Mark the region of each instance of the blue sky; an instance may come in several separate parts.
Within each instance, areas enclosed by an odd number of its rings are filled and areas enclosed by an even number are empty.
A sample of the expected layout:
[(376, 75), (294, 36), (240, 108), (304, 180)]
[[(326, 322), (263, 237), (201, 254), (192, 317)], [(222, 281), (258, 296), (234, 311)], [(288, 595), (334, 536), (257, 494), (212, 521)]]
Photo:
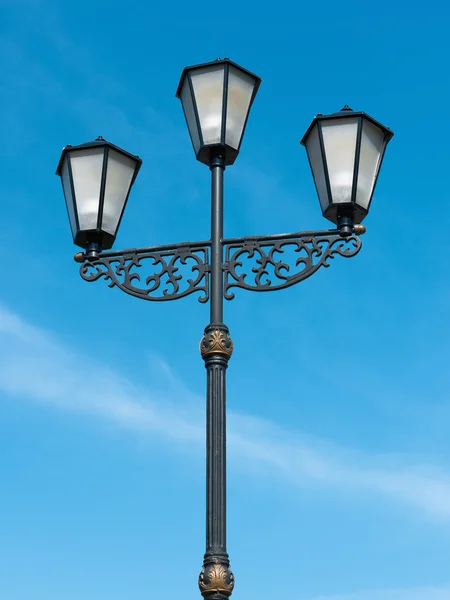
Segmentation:
[(224, 309), (236, 348), (229, 367), (229, 550), (237, 584), (233, 598), (257, 597), (265, 600), (287, 596), (296, 600), (450, 600), (450, 522), (449, 279), (448, 194), (449, 82), (448, 9), (443, 2), (413, 3), (297, 3), (229, 2), (221, 8), (210, 3), (85, 1), (0, 0), (1, 248), (3, 261), (0, 303), (0, 596), (9, 600), (79, 600), (199, 597), (196, 581), (204, 550), (204, 368), (197, 348), (209, 311), (194, 298), (160, 304), (141, 302), (101, 283), (87, 284), (79, 278), (60, 182), (54, 173), (63, 145), (83, 143), (100, 135), (142, 157), (144, 164), (134, 186), (115, 248), (203, 239), (209, 235), (209, 171), (195, 161), (176, 90), (182, 67), (226, 56), (263, 77), (238, 160), (226, 173), (226, 236), (325, 228), (304, 150), (298, 142), (315, 114), (337, 111), (345, 104), (367, 112), (396, 131), (381, 172), (360, 254), (351, 260), (340, 259), (295, 288), (267, 295), (240, 291)]

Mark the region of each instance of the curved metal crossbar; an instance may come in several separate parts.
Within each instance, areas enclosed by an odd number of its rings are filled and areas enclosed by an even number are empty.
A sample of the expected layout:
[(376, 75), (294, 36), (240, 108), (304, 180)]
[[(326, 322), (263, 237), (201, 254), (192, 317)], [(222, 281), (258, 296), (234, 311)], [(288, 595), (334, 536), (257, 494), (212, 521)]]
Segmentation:
[(278, 236), (267, 236), (226, 240), (224, 296), (227, 300), (233, 299), (235, 295), (231, 288), (239, 288), (259, 292), (280, 290), (291, 286), (309, 277), (322, 267), (329, 267), (329, 260), (338, 255), (348, 258), (354, 256), (360, 251), (362, 244), (360, 238), (355, 235), (344, 239), (333, 230), (320, 232), (308, 232), (293, 234), (282, 234)]
[(128, 294), (150, 301), (166, 301), (182, 298), (196, 292), (200, 292), (199, 302), (207, 302), (209, 298), (209, 242), (203, 242), (192, 245), (188, 243), (170, 246), (160, 246), (106, 253), (101, 253), (97, 260), (84, 262), (80, 268), (80, 274), (83, 279), (90, 282), (103, 278), (109, 282), (109, 287), (117, 287)]

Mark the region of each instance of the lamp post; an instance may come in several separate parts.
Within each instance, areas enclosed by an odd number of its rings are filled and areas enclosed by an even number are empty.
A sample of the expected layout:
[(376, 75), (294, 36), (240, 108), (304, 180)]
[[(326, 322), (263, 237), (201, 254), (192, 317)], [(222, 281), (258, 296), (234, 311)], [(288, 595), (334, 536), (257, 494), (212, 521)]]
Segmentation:
[[(239, 153), (250, 109), (261, 82), (260, 78), (227, 59), (212, 62), (184, 68), (176, 95), (181, 100), (196, 158), (211, 169), (211, 234), (209, 240), (111, 251), (130, 191), (142, 163), (141, 159), (100, 138), (90, 143), (64, 147), (56, 172), (61, 177), (74, 243), (85, 250), (75, 255), (83, 279), (90, 282), (103, 278), (126, 293), (150, 301), (177, 300), (193, 293), (200, 293), (199, 302), (210, 302), (210, 319), (200, 343), (200, 350), (207, 372), (206, 413), (206, 550), (199, 580), (200, 593), (209, 600), (225, 600), (231, 595), (234, 585), (226, 543), (226, 370), (233, 351), (233, 343), (223, 319), (223, 299), (234, 299), (234, 287), (259, 292), (284, 289), (306, 279), (322, 267), (328, 267), (333, 256), (353, 257), (362, 247), (358, 235), (366, 232), (362, 222), (368, 212), (386, 146), (394, 133), (361, 111), (355, 113), (347, 106), (337, 113), (315, 117), (301, 142), (306, 148), (323, 215), (337, 226), (333, 229), (235, 238), (223, 238), (223, 181), (225, 168), (234, 163)], [(283, 252), (289, 248), (299, 255), (294, 266), (283, 260)], [(144, 260), (151, 265), (152, 274), (142, 281), (139, 272)], [(191, 278), (180, 276), (180, 265), (190, 265)], [(257, 266), (246, 272), (245, 261), (255, 257)]]

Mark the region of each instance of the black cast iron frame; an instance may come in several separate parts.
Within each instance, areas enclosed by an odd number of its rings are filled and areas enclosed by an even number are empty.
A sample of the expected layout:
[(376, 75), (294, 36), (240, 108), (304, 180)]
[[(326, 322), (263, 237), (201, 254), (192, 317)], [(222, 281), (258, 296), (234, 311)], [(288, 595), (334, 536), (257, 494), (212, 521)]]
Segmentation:
[[(361, 239), (355, 235), (348, 237), (341, 236), (338, 229), (304, 231), (291, 233), (223, 239), (221, 243), (225, 259), (220, 265), (224, 281), (223, 298), (230, 301), (235, 295), (231, 288), (239, 288), (259, 292), (275, 291), (290, 287), (308, 278), (321, 268), (330, 266), (329, 260), (338, 255), (348, 258), (356, 255), (361, 248)], [(77, 261), (81, 261), (80, 274), (85, 281), (91, 282), (103, 278), (109, 283), (109, 287), (116, 287), (133, 296), (150, 301), (166, 301), (179, 299), (197, 292), (199, 302), (204, 303), (210, 301), (210, 279), (214, 270), (210, 261), (211, 249), (211, 239), (197, 242), (185, 242), (100, 253), (94, 260), (88, 260), (83, 252), (76, 255)], [(155, 272), (142, 281), (138, 269), (142, 267), (142, 261), (151, 261)], [(294, 266), (282, 259), (286, 248), (292, 249), (298, 256)], [(258, 266), (252, 267), (251, 272), (240, 271), (246, 259), (255, 259)], [(192, 278), (188, 278), (179, 273), (181, 265), (186, 265), (191, 261)], [(271, 279), (269, 269), (276, 279)], [(182, 281), (186, 284), (183, 290)]]
[[(209, 600), (226, 600), (231, 595), (234, 585), (226, 543), (226, 370), (234, 347), (228, 329), (223, 320), (223, 299), (234, 299), (234, 287), (260, 292), (284, 289), (308, 278), (320, 268), (329, 266), (329, 260), (338, 255), (349, 258), (356, 255), (362, 247), (358, 235), (348, 235), (348, 223), (340, 230), (336, 229), (225, 239), (223, 237), (223, 179), (225, 164), (223, 157), (217, 156), (209, 163), (212, 174), (211, 209), (211, 236), (209, 240), (115, 251), (101, 252), (95, 246), (75, 256), (75, 260), (81, 263), (80, 272), (83, 279), (90, 282), (103, 278), (113, 287), (119, 287), (122, 291), (142, 299), (153, 301), (177, 300), (198, 291), (200, 303), (210, 301), (210, 323), (205, 329), (199, 348), (207, 370), (206, 425), (206, 460), (207, 464), (206, 499), (206, 550), (198, 584), (202, 595)], [(153, 261), (154, 272), (142, 282), (138, 270), (142, 265), (142, 261)], [(287, 248), (294, 252), (295, 267), (282, 259)], [(193, 277), (185, 278), (180, 272), (180, 265), (190, 265)], [(249, 273), (245, 271), (244, 263), (246, 259), (253, 260), (255, 264)], [(352, 225), (353, 233), (364, 233), (365, 227)]]

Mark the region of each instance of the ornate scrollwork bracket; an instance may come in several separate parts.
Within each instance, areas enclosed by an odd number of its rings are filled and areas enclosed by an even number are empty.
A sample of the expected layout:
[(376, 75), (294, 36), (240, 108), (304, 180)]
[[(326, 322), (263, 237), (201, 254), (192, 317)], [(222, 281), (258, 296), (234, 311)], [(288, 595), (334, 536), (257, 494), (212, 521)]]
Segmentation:
[[(329, 267), (329, 260), (338, 255), (348, 258), (357, 255), (362, 245), (360, 237), (354, 236), (343, 238), (335, 231), (318, 232), (302, 232), (295, 234), (282, 234), (278, 236), (267, 236), (229, 240), (225, 240), (226, 253), (224, 291), (224, 297), (229, 300), (233, 299), (235, 295), (231, 288), (240, 288), (252, 291), (273, 291), (289, 287), (309, 277), (322, 267)], [(253, 260), (253, 266), (249, 272), (245, 265)]]
[(199, 576), (199, 587), (201, 594), (205, 597), (215, 594), (228, 597), (232, 593), (234, 586), (234, 576), (229, 566), (215, 561), (213, 564), (205, 565), (202, 570)]
[(106, 253), (101, 253), (97, 260), (89, 261), (85, 260), (80, 268), (80, 274), (83, 279), (90, 282), (103, 278), (109, 282), (109, 287), (117, 287), (128, 294), (150, 301), (163, 301), (179, 299), (196, 292), (201, 292), (199, 302), (207, 302), (209, 298), (209, 241), (193, 244), (186, 243), (168, 246), (159, 246)]
[[(224, 240), (225, 256), (224, 269), (224, 298), (230, 300), (234, 298), (233, 288), (240, 288), (252, 291), (273, 291), (289, 287), (309, 277), (322, 267), (329, 267), (329, 260), (338, 255), (348, 258), (357, 255), (362, 246), (360, 238), (355, 235), (347, 238), (340, 236), (338, 230), (328, 230), (230, 239)], [(209, 261), (210, 241), (205, 241), (101, 253), (96, 260), (88, 260), (84, 254), (78, 253), (75, 258), (80, 263), (80, 276), (89, 283), (103, 278), (109, 283), (109, 287), (117, 287), (129, 294), (150, 301), (164, 301), (177, 299), (199, 292), (198, 300), (203, 303), (209, 301), (209, 274), (211, 269)], [(207, 348), (203, 338), (202, 344)]]

